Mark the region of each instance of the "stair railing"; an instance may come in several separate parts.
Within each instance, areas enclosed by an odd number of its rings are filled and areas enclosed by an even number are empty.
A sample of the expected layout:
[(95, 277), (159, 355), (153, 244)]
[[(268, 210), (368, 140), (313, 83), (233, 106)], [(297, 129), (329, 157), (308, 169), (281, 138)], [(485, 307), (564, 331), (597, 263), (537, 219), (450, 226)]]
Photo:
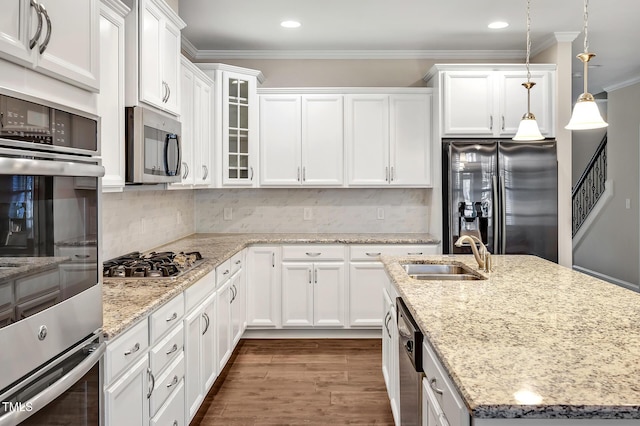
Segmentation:
[(583, 224), (605, 190), (605, 184), (607, 177), (607, 156), (606, 152), (607, 140), (607, 135), (605, 135), (574, 188), (572, 192), (572, 234), (574, 237)]

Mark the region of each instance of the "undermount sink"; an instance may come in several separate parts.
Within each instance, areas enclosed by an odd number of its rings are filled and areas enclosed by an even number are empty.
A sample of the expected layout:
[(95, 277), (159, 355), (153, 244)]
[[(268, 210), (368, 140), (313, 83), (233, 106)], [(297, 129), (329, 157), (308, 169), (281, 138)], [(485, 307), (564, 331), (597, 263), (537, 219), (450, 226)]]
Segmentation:
[(471, 269), (464, 266), (456, 264), (401, 264), (403, 268), (411, 278), (421, 280), (480, 280), (485, 278), (475, 274)]

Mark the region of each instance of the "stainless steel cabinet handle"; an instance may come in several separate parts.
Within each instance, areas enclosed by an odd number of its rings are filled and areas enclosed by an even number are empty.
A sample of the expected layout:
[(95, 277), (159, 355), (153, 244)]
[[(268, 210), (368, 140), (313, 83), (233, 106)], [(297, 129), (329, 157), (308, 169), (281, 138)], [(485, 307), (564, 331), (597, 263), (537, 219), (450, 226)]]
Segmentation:
[(422, 252), (408, 252), (407, 255), (421, 255), (424, 253)]
[(170, 388), (178, 383), (179, 380), (177, 375), (174, 375), (174, 376), (171, 382), (166, 385), (167, 388)]
[(313, 283), (312, 282), (312, 271), (311, 269), (312, 268), (308, 269), (309, 277), (309, 284)]
[(162, 89), (163, 93), (162, 98), (162, 102), (164, 103), (166, 102), (167, 92), (167, 87), (165, 81), (162, 81)]
[(395, 173), (393, 165), (391, 168), (390, 179), (390, 181), (394, 181), (395, 177)]
[(170, 350), (166, 352), (166, 355), (169, 355), (177, 351), (178, 349), (178, 345), (174, 343)]
[(167, 317), (166, 322), (170, 322), (176, 319), (177, 319), (178, 315), (177, 312), (175, 312), (171, 315), (172, 316), (168, 318)]
[(254, 171), (252, 166), (250, 166), (250, 170), (251, 174), (250, 176), (250, 180), (253, 181), (254, 175)]
[(182, 179), (186, 179), (188, 175), (188, 166), (186, 162), (182, 162), (183, 168), (184, 168), (184, 172), (182, 178)]
[(299, 166), (297, 169), (297, 181), (300, 181), (301, 177), (301, 173), (300, 169), (301, 170)]
[(238, 260), (234, 263), (237, 265), (241, 264), (241, 260)]
[(387, 314), (385, 317), (385, 327), (389, 338), (391, 338), (391, 334), (388, 325), (391, 319), (391, 312), (387, 312)]
[(490, 130), (493, 130), (493, 117), (494, 116), (490, 115)]
[(42, 4), (38, 4), (41, 12), (44, 16), (46, 20), (47, 24), (47, 34), (46, 34), (44, 42), (40, 46), (39, 50), (40, 54), (44, 53), (44, 52), (47, 48), (49, 43), (52, 31), (52, 24), (48, 14), (46, 10)]
[(275, 252), (272, 252), (272, 267), (275, 267)]
[(502, 115), (501, 120), (502, 120), (502, 124), (501, 129), (503, 132), (505, 129), (505, 120), (504, 115)]
[(167, 98), (165, 102), (168, 102), (170, 98), (171, 94), (171, 90), (169, 85), (168, 84), (167, 82), (166, 86), (167, 84), (167, 92), (168, 90)]
[(42, 29), (42, 15), (40, 12), (40, 6), (35, 0), (31, 0), (30, 4), (31, 6), (35, 11), (37, 15), (38, 19), (38, 25), (36, 31), (36, 32), (31, 40), (30, 39), (29, 46), (30, 51), (34, 48), (38, 41), (40, 37)]
[(238, 290), (237, 289), (237, 288), (234, 283), (234, 285), (231, 288), (233, 292), (233, 295), (232, 302), (236, 299)]
[(318, 268), (314, 269), (314, 283), (316, 283), (317, 285), (318, 279), (318, 269), (316, 269)]
[(302, 169), (302, 180), (305, 181), (306, 181), (306, 167), (305, 165)]
[(228, 269), (224, 271), (223, 274), (224, 275), (228, 275), (230, 273), (230, 269), (229, 271)]
[(201, 166), (203, 167), (203, 176), (202, 180), (206, 180), (208, 176), (208, 167), (205, 165)]
[(151, 382), (151, 386), (149, 388), (147, 396), (147, 399), (149, 399), (155, 387), (155, 378), (150, 368), (147, 368), (147, 373)]
[(179, 424), (177, 420), (174, 420), (173, 425), (171, 426), (179, 426)]
[(436, 393), (440, 395), (444, 394), (443, 393), (443, 390), (439, 389), (436, 385), (436, 378), (431, 378), (429, 383), (432, 390)]
[(136, 352), (140, 349), (140, 345), (141, 344), (137, 343), (129, 350), (124, 352), (124, 356), (127, 356), (132, 354)]
[(90, 257), (90, 255), (83, 255), (75, 254), (74, 257), (81, 259), (86, 259)]
[(322, 254), (321, 252), (306, 252), (306, 255), (312, 257), (316, 257)]
[(205, 311), (202, 315), (202, 316), (205, 320), (205, 328), (203, 332), (202, 331), (203, 336), (208, 331), (210, 324), (210, 319), (207, 313)]
[(367, 256), (376, 257), (381, 255), (381, 252), (367, 252), (365, 253)]
[(389, 168), (387, 167), (385, 167), (385, 181), (388, 182), (389, 182)]

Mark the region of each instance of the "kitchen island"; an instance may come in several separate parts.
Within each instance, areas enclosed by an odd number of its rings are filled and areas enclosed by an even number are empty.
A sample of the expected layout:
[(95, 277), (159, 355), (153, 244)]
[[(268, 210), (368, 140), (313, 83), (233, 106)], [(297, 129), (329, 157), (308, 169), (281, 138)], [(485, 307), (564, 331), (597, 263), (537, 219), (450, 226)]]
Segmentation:
[[(465, 281), (422, 281), (409, 278), (400, 264), (407, 263), (461, 263), (477, 270), (477, 264), (471, 255), (438, 255), (414, 257), (381, 257), (389, 276), (467, 406), (474, 424), (494, 424), (493, 419), (527, 419), (530, 424), (605, 424), (608, 419), (626, 419), (611, 424), (640, 424), (640, 294), (583, 274), (533, 256), (494, 256), (494, 271), (489, 273), (478, 271), (486, 279)], [(513, 420), (503, 424), (521, 424)]]

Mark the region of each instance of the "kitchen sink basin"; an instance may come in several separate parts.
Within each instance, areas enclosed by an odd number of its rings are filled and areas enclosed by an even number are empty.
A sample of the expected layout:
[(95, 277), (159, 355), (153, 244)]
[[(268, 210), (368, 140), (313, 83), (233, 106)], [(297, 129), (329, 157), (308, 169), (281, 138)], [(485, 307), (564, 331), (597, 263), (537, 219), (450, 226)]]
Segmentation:
[(414, 279), (423, 280), (480, 280), (485, 278), (475, 274), (471, 269), (464, 266), (456, 264), (402, 264), (402, 266), (409, 276)]

